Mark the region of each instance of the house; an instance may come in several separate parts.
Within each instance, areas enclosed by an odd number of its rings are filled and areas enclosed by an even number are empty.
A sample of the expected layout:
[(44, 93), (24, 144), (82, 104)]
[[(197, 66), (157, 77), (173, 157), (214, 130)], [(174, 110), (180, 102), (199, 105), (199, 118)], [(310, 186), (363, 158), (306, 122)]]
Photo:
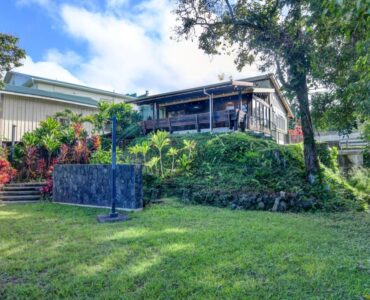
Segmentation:
[[(0, 91), (0, 142), (4, 143), (12, 141), (13, 136), (15, 141), (19, 141), (26, 132), (35, 130), (41, 121), (54, 114), (69, 109), (74, 112), (84, 115), (90, 115), (98, 111), (98, 101), (116, 102), (117, 103), (135, 99), (129, 96), (81, 85), (54, 80), (11, 71), (7, 73), (4, 79), (5, 85), (4, 89)], [(89, 132), (92, 130), (91, 125), (84, 125)]]
[(230, 81), (149, 96), (142, 97), (127, 101), (139, 106), (143, 117), (142, 130), (146, 133), (159, 129), (174, 132), (205, 131), (246, 130), (262, 134), (271, 137), (281, 144), (288, 143), (288, 119), (294, 117), (288, 102), (282, 94), (278, 83), (273, 74), (268, 74), (235, 81)]

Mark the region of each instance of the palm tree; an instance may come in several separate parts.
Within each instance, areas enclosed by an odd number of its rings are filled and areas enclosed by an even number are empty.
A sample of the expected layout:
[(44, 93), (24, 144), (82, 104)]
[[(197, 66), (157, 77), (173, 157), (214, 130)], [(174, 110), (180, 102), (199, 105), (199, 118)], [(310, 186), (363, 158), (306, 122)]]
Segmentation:
[(169, 133), (165, 131), (156, 131), (158, 132), (152, 134), (150, 140), (152, 145), (156, 148), (157, 148), (159, 154), (159, 158), (161, 174), (162, 178), (164, 175), (163, 164), (162, 153), (163, 149), (170, 144)]
[(171, 147), (168, 151), (167, 155), (171, 157), (172, 157), (171, 168), (171, 172), (175, 171), (174, 170), (175, 157), (176, 157), (179, 151), (179, 150), (172, 147)]
[(44, 146), (48, 153), (48, 166), (50, 166), (51, 158), (53, 153), (59, 149), (61, 143), (60, 142), (53, 134), (47, 134), (47, 135), (43, 137), (41, 141), (43, 146)]
[(54, 116), (55, 120), (56, 119), (62, 120), (61, 119), (65, 120), (65, 123), (61, 125), (67, 126), (78, 123), (83, 124), (81, 123), (87, 122), (91, 123), (92, 121), (91, 116), (83, 116), (83, 114), (81, 113), (76, 113), (72, 111), (69, 109), (65, 109), (64, 111), (55, 113)]

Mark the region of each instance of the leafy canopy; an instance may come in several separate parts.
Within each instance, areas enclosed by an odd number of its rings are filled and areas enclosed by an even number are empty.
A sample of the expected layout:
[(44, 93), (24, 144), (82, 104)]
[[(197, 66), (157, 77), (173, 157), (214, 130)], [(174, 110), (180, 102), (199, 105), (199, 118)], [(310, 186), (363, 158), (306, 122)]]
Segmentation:
[(0, 33), (0, 88), (2, 88), (4, 84), (3, 85), (2, 77), (3, 73), (9, 71), (14, 68), (23, 65), (20, 61), (26, 57), (26, 54), (24, 50), (18, 47), (18, 43), (19, 39), (16, 37), (11, 35)]

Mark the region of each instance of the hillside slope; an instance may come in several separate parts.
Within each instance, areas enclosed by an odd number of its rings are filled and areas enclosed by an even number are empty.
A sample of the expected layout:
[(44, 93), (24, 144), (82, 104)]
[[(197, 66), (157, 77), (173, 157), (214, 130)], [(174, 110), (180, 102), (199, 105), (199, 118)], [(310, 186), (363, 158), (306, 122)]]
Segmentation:
[[(178, 158), (174, 161), (175, 168), (171, 172), (172, 157), (164, 154), (164, 166), (168, 171), (165, 176), (150, 175), (146, 177), (147, 186), (152, 190), (160, 189), (162, 193), (179, 195), (184, 202), (188, 202), (240, 208), (268, 210), (297, 210), (320, 209), (339, 210), (351, 208), (360, 209), (365, 207), (364, 198), (340, 176), (336, 162), (336, 151), (331, 152), (323, 145), (319, 145), (319, 153), (322, 169), (320, 182), (313, 186), (306, 183), (305, 177), (302, 145), (278, 145), (273, 141), (243, 133), (236, 133), (212, 134), (170, 135), (170, 146), (179, 150)], [(193, 141), (197, 144), (190, 155), (183, 141)], [(148, 160), (157, 154), (156, 149), (151, 149), (148, 154)], [(136, 139), (132, 144), (139, 144), (151, 137)], [(184, 156), (192, 157), (187, 161)]]

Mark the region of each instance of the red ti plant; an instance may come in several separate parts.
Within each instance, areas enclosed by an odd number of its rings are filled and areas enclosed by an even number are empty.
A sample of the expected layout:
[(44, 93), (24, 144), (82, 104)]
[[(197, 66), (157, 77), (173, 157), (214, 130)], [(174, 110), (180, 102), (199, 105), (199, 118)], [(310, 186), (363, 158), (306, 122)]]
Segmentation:
[(77, 140), (74, 147), (73, 152), (73, 159), (75, 163), (79, 163), (84, 164), (89, 162), (90, 151), (89, 150), (87, 146), (86, 140)]
[(29, 179), (34, 179), (36, 176), (37, 178), (36, 166), (37, 168), (36, 163), (38, 159), (38, 153), (37, 148), (33, 146), (28, 146), (30, 147), (26, 147), (25, 152), (24, 158), (24, 162), (26, 170), (26, 178)]
[(0, 158), (0, 184), (5, 184), (11, 181), (16, 175), (16, 170), (13, 168), (11, 166), (9, 162), (9, 161), (4, 158)]
[(43, 178), (45, 178), (46, 168), (47, 164), (45, 160), (46, 159), (40, 159), (37, 161), (36, 172), (37, 176)]
[(91, 138), (92, 146), (92, 150), (95, 151), (99, 150), (101, 146), (101, 140), (99, 135), (93, 135)]
[(55, 164), (59, 163), (58, 162), (58, 159), (53, 159), (46, 173), (46, 177), (47, 181), (45, 185), (40, 188), (40, 191), (43, 197), (49, 197), (52, 195), (53, 185), (52, 175), (54, 168)]
[(81, 123), (74, 123), (73, 125), (72, 123), (73, 130), (74, 128), (75, 136), (78, 140), (79, 139), (81, 135), (81, 133), (83, 129), (83, 127)]
[(60, 147), (59, 154), (57, 158), (57, 162), (60, 164), (63, 164), (67, 162), (67, 160), (69, 152), (69, 148), (66, 144), (62, 144)]

